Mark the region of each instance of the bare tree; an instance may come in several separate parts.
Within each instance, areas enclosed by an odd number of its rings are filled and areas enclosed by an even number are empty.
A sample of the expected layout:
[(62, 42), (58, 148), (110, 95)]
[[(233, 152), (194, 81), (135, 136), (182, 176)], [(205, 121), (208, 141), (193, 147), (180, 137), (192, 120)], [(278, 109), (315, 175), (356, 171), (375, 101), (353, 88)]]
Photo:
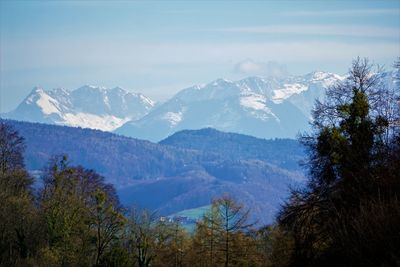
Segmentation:
[(223, 245), (221, 249), (224, 254), (224, 266), (228, 266), (231, 261), (232, 253), (232, 242), (233, 234), (239, 232), (248, 230), (253, 224), (248, 224), (250, 210), (244, 208), (241, 204), (237, 204), (229, 195), (225, 194), (224, 196), (220, 198), (213, 201), (212, 206), (217, 210), (219, 219), (222, 224), (221, 228), (223, 239)]
[(93, 221), (94, 221), (93, 225), (96, 233), (96, 257), (95, 261), (97, 265), (105, 251), (110, 245), (112, 241), (117, 239), (117, 234), (121, 231), (122, 227), (125, 223), (125, 219), (118, 209), (118, 207), (114, 205), (105, 192), (99, 189), (97, 189), (94, 195), (96, 205), (92, 211)]
[(139, 267), (143, 267), (150, 266), (156, 256), (155, 249), (154, 249), (156, 237), (156, 232), (154, 228), (157, 218), (156, 214), (151, 212), (147, 210), (141, 210), (133, 208), (131, 209), (129, 219), (128, 226), (129, 244), (130, 242), (131, 251), (135, 258)]
[[(325, 127), (338, 126), (338, 122), (345, 118), (348, 114), (341, 108), (351, 101), (355, 90), (359, 90), (367, 96), (369, 105), (369, 116), (373, 119), (380, 118), (388, 118), (388, 124), (393, 127), (388, 127), (388, 131), (392, 131), (398, 127), (400, 98), (399, 83), (396, 87), (390, 83), (386, 83), (387, 80), (396, 79), (396, 75), (393, 77), (384, 77), (391, 74), (384, 72), (383, 68), (379, 66), (371, 64), (367, 58), (362, 59), (358, 57), (353, 61), (352, 66), (346, 79), (337, 83), (327, 90), (325, 99), (322, 101), (317, 100), (313, 113), (313, 123), (314, 129), (318, 131)], [(398, 69), (400, 64), (397, 62), (394, 67)]]
[(194, 250), (196, 251), (197, 255), (199, 261), (204, 262), (203, 264), (207, 266), (215, 266), (219, 256), (217, 254), (219, 238), (221, 232), (222, 226), (221, 216), (220, 218), (218, 208), (216, 205), (212, 205), (209, 211), (204, 214), (201, 220), (197, 223), (195, 235), (193, 238), (194, 246)]

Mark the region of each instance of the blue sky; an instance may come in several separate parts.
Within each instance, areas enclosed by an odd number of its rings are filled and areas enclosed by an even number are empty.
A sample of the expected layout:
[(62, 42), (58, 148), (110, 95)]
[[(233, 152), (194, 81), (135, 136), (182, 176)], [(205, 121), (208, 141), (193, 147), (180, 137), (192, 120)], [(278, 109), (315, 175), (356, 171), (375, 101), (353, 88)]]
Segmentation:
[(352, 59), (358, 56), (368, 57), (374, 62), (390, 68), (393, 62), (400, 54), (400, 1), (198, 1), (9, 1), (1, 0), (0, 8), (0, 113), (12, 110), (36, 85), (48, 89), (59, 87), (75, 89), (85, 84), (113, 87), (118, 86), (145, 94), (156, 100), (164, 100), (183, 88), (194, 84), (205, 83), (218, 78), (238, 79), (252, 75), (264, 76), (272, 72), (286, 71), (292, 74), (304, 74), (317, 69), (342, 74), (348, 70)]

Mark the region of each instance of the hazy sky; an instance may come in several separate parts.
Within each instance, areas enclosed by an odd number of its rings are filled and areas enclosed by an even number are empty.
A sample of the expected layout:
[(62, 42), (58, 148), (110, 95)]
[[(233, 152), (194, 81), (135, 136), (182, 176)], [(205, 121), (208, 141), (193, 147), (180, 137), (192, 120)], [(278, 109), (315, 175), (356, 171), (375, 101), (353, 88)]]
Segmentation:
[(260, 76), (287, 71), (293, 74), (304, 74), (317, 69), (342, 74), (347, 71), (354, 56), (368, 57), (373, 61), (389, 68), (400, 54), (400, 1), (258, 1), (252, 2), (178, 1), (174, 2), (160, 1), (10, 1), (0, 0), (0, 112), (12, 110), (36, 85), (48, 89), (59, 87), (75, 89), (85, 84), (113, 87), (118, 86), (145, 94), (156, 100), (163, 100), (183, 88), (194, 84), (205, 83), (220, 77), (235, 79), (252, 75)]

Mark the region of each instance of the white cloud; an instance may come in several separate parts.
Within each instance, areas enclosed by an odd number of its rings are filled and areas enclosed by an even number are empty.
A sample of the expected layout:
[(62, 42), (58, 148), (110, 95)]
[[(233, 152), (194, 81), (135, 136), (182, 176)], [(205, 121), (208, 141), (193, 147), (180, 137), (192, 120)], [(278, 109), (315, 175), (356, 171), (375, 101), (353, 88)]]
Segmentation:
[(269, 76), (276, 77), (281, 77), (288, 74), (287, 70), (285, 66), (273, 61), (269, 61), (265, 63), (263, 62), (258, 62), (251, 59), (245, 59), (245, 60), (239, 62), (239, 63), (235, 64), (233, 71), (238, 74), (249, 75)]
[(26, 42), (13, 42), (5, 43), (0, 48), (2, 56), (0, 65), (2, 71), (29, 69), (52, 68), (62, 67), (79, 68), (107, 67), (115, 72), (147, 74), (154, 72), (154, 68), (161, 68), (168, 69), (172, 72), (176, 70), (175, 65), (202, 66), (206, 68), (210, 65), (231, 64), (250, 58), (257, 61), (247, 65), (248, 71), (256, 71), (261, 67), (254, 63), (272, 61), (289, 63), (298, 62), (309, 63), (315, 61), (338, 61), (349, 62), (356, 56), (368, 57), (377, 61), (398, 57), (400, 53), (400, 42), (385, 42), (381, 41), (367, 42), (311, 41), (295, 41), (285, 42), (281, 41), (243, 42), (164, 43), (160, 44), (150, 43), (139, 43), (133, 40), (104, 40), (100, 39), (92, 40), (54, 40), (49, 39), (45, 40), (32, 40), (27, 47)]
[(381, 27), (371, 26), (330, 25), (312, 24), (304, 24), (302, 25), (269, 25), (261, 26), (241, 27), (225, 28), (219, 29), (216, 31), (229, 32), (246, 33), (269, 34), (293, 34), (306, 35), (329, 36), (339, 36), (362, 37), (379, 37), (400, 38), (400, 28)]
[(396, 16), (400, 15), (400, 9), (394, 9), (396, 8), (391, 9), (387, 8), (389, 9), (356, 9), (334, 10), (317, 10), (313, 11), (307, 10), (302, 10), (287, 12), (282, 12), (281, 15), (294, 16), (319, 16), (317, 17), (326, 16), (365, 16), (388, 15), (396, 15)]

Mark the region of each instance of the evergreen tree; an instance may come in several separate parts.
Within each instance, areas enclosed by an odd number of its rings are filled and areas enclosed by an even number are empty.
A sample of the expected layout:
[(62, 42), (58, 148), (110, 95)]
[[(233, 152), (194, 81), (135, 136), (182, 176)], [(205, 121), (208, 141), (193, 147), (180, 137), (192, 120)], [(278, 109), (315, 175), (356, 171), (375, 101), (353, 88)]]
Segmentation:
[(400, 247), (400, 211), (398, 199), (400, 181), (399, 172), (399, 142), (398, 127), (399, 115), (394, 112), (399, 104), (398, 91), (394, 91), (378, 83), (379, 79), (371, 73), (371, 66), (367, 60), (356, 59), (353, 63), (348, 79), (328, 91), (325, 103), (318, 102), (314, 111), (314, 134), (302, 138), (303, 143), (310, 149), (310, 179), (307, 189), (294, 191), (289, 202), (284, 208), (279, 218), (280, 225), (294, 239), (294, 248), (291, 257), (291, 266), (385, 266), (399, 264), (400, 256), (396, 247)]

